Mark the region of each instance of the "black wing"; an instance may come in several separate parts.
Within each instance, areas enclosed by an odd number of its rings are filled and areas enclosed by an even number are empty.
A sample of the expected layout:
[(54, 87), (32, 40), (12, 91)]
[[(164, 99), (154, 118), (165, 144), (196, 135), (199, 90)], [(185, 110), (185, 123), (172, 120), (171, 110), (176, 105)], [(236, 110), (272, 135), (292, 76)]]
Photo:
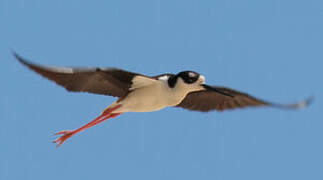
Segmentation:
[(81, 68), (59, 67), (50, 67), (38, 65), (30, 62), (22, 58), (18, 54), (14, 53), (14, 56), (23, 64), (32, 70), (45, 77), (64, 87), (69, 91), (76, 92), (86, 92), (98, 94), (108, 95), (118, 97), (123, 97), (127, 94), (129, 89), (131, 86), (133, 77), (140, 74), (135, 73), (126, 71), (120, 69), (112, 68)]
[(277, 104), (261, 100), (257, 98), (251, 96), (245, 93), (234, 90), (225, 87), (207, 86), (210, 87), (205, 90), (194, 92), (189, 93), (181, 103), (176, 107), (181, 107), (186, 109), (205, 112), (213, 110), (223, 111), (224, 110), (238, 108), (242, 108), (256, 106), (268, 106), (289, 109), (298, 109), (306, 107), (312, 101), (312, 97), (300, 102), (293, 104), (281, 105), (283, 104)]

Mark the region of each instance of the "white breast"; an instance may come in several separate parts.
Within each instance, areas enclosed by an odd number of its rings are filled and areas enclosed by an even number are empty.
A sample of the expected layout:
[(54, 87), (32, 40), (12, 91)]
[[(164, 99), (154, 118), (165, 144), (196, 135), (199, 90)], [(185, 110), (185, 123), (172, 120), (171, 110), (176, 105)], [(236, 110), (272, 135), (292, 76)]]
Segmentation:
[(127, 97), (117, 104), (121, 104), (123, 106), (116, 112), (145, 112), (156, 111), (164, 108), (170, 106), (174, 106), (180, 103), (184, 99), (188, 92), (182, 89), (178, 88), (172, 88), (168, 87), (167, 78), (164, 77), (158, 80), (156, 80), (139, 76), (135, 78), (134, 77), (132, 89), (131, 87), (132, 92), (129, 93)]

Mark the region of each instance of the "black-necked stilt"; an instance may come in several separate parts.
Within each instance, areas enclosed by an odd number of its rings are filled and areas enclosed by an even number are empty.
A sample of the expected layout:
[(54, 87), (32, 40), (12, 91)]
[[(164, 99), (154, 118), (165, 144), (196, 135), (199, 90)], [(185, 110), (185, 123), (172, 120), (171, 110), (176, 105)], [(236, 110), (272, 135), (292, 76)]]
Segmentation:
[(241, 108), (251, 106), (267, 106), (291, 109), (299, 109), (307, 106), (311, 102), (312, 98), (293, 104), (282, 105), (264, 101), (241, 92), (224, 87), (210, 86), (205, 84), (205, 77), (193, 71), (184, 71), (177, 74), (163, 74), (156, 76), (148, 76), (119, 69), (115, 68), (80, 68), (58, 67), (51, 67), (34, 64), (26, 60), (14, 53), (15, 57), (22, 63), (34, 71), (64, 87), (69, 91), (78, 92), (86, 92), (106, 95), (118, 97), (119, 99), (105, 109), (99, 117), (78, 129), (59, 132), (55, 134), (62, 136), (53, 142), (59, 146), (72, 136), (77, 133), (102, 122), (107, 119), (115, 117), (126, 112), (146, 112), (157, 111), (167, 107), (181, 107), (191, 110), (207, 112), (207, 111), (216, 110), (222, 111), (228, 109)]

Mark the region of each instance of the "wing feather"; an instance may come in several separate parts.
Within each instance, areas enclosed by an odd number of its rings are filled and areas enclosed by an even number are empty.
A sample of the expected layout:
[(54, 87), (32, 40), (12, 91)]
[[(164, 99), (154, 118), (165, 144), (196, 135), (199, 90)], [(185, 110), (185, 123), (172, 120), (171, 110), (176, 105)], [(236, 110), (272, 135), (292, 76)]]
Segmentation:
[(38, 65), (30, 62), (19, 56), (18, 54), (14, 53), (14, 56), (23, 64), (32, 70), (46, 78), (53, 81), (58, 84), (62, 86), (69, 91), (76, 92), (86, 92), (98, 94), (107, 95), (118, 97), (124, 97), (128, 92), (131, 86), (133, 77), (138, 75), (143, 76), (139, 74), (115, 68), (82, 68), (60, 67), (53, 67)]
[[(265, 101), (249, 95), (249, 94), (237, 91), (229, 88), (223, 87), (211, 86), (215, 89), (219, 92), (217, 92), (209, 89), (190, 93), (186, 96), (182, 102), (175, 107), (180, 107), (191, 110), (205, 112), (215, 110), (221, 111), (226, 110), (238, 108), (254, 107), (261, 106), (268, 106), (281, 108), (288, 109), (298, 109), (303, 108), (310, 104), (313, 99), (312, 97), (300, 102), (292, 104), (278, 104)], [(219, 93), (220, 91), (232, 96), (228, 96)]]

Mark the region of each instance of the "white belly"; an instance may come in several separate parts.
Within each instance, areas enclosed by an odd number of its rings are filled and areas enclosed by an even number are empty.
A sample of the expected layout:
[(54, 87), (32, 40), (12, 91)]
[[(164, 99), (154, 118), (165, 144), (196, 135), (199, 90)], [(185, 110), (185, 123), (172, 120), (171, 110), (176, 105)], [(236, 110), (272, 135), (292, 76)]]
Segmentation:
[(121, 107), (115, 111), (116, 113), (123, 112), (148, 112), (160, 110), (166, 107), (170, 106), (174, 106), (180, 103), (185, 97), (187, 93), (185, 92), (177, 92), (176, 90), (169, 88), (166, 84), (160, 83), (156, 83), (158, 84), (155, 84), (136, 89), (130, 93), (127, 97), (117, 104), (121, 104)]

